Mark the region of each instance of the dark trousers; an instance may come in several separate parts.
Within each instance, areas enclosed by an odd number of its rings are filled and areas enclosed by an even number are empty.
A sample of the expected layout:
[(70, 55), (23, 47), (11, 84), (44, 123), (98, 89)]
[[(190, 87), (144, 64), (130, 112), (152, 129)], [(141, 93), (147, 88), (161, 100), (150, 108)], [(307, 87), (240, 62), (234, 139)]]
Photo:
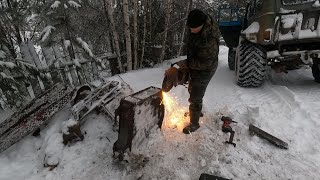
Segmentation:
[(204, 95), (206, 91), (206, 89), (211, 79), (215, 73), (216, 69), (216, 68), (212, 71), (208, 71), (190, 70), (190, 76), (188, 89), (190, 96), (189, 100), (190, 104), (189, 108), (190, 120), (191, 123), (198, 124), (202, 108), (202, 103)]

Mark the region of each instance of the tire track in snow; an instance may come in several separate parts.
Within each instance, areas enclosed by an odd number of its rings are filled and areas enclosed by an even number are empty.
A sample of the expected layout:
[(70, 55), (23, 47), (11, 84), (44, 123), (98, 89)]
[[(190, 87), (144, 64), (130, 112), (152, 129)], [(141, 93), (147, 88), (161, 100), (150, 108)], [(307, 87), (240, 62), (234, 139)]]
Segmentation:
[[(317, 139), (320, 135), (320, 132), (316, 130), (319, 128), (319, 123), (313, 118), (312, 114), (319, 112), (314, 109), (307, 110), (303, 108), (305, 102), (301, 102), (298, 95), (285, 86), (274, 85), (268, 82), (263, 87), (256, 89), (247, 89), (238, 91), (237, 93), (241, 101), (249, 107), (258, 107), (257, 113), (258, 113), (256, 117), (252, 117), (255, 121), (254, 123), (268, 132), (289, 142), (290, 154), (286, 155), (293, 157), (286, 162), (282, 162), (277, 159), (278, 155), (275, 157), (271, 154), (270, 158), (273, 162), (275, 164), (285, 165), (287, 163), (294, 163), (299, 165), (301, 169), (304, 169), (314, 173), (320, 167), (313, 161), (316, 159), (320, 160), (318, 146), (312, 146), (319, 143)], [(250, 154), (257, 154), (257, 151), (250, 149), (246, 151)], [(304, 172), (296, 171), (300, 174), (305, 174)], [(318, 102), (314, 101), (310, 103), (318, 104)], [(313, 99), (311, 97), (307, 100)], [(241, 132), (242, 135), (245, 132)], [(315, 157), (311, 156), (315, 154)]]

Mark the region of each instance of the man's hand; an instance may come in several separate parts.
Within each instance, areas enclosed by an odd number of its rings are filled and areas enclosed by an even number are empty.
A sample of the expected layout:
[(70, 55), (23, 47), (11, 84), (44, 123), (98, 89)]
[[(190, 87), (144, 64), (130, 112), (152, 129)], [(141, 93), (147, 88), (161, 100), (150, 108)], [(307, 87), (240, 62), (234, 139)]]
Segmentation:
[(187, 63), (187, 59), (179, 61), (176, 63), (182, 71), (183, 70), (189, 69)]

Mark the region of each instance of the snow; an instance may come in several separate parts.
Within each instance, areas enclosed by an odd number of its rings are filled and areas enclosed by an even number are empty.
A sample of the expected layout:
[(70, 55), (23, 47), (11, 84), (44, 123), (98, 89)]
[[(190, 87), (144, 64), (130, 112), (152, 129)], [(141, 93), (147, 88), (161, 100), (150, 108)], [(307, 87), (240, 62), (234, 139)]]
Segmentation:
[(77, 41), (86, 52), (92, 57), (93, 57), (93, 54), (90, 49), (87, 43), (84, 41), (79, 37), (75, 39), (77, 40)]
[(62, 133), (68, 135), (69, 133), (69, 127), (71, 127), (77, 124), (78, 124), (78, 122), (72, 118), (70, 118), (70, 119), (64, 122), (63, 121), (62, 128)]
[(79, 63), (79, 59), (75, 58), (74, 60), (73, 58), (73, 62), (77, 67), (81, 67), (81, 64)]
[(280, 13), (286, 14), (289, 13), (294, 13), (297, 11), (295, 10), (289, 10), (282, 8), (280, 8)]
[(51, 33), (53, 29), (54, 31), (56, 28), (52, 26), (46, 26), (43, 30), (40, 35), (42, 37), (41, 40), (42, 42), (46, 41), (46, 40)]
[(45, 150), (45, 155), (44, 160), (47, 166), (48, 165), (52, 165), (50, 166), (58, 165), (63, 155), (63, 147), (64, 149), (62, 134), (60, 133), (53, 133), (46, 141), (45, 143), (46, 145), (44, 152)]
[(2, 59), (6, 58), (6, 53), (4, 51), (0, 50), (0, 59)]
[(258, 22), (253, 22), (249, 27), (242, 32), (244, 34), (249, 34), (258, 33), (260, 28), (260, 26)]
[[(81, 128), (85, 135), (84, 140), (61, 148), (60, 140), (61, 128), (62, 123), (70, 117), (70, 107), (56, 114), (46, 128), (41, 131), (41, 137), (28, 136), (0, 155), (0, 179), (7, 180), (12, 179), (19, 180), (62, 179), (60, 180), (75, 179), (83, 180), (88, 179), (102, 180), (107, 179), (117, 180), (125, 179), (199, 179), (201, 172), (238, 180), (253, 179), (279, 180), (286, 179), (319, 179), (320, 157), (320, 121), (320, 85), (314, 82), (310, 68), (306, 67), (286, 74), (275, 74), (271, 72), (265, 84), (261, 88), (247, 89), (239, 87), (234, 83), (234, 73), (228, 70), (227, 60), (228, 48), (220, 45), (219, 66), (215, 75), (209, 84), (203, 100), (204, 110), (204, 116), (200, 120), (201, 128), (190, 135), (186, 135), (174, 128), (152, 129), (147, 140), (142, 141), (135, 154), (128, 154), (129, 163), (120, 163), (112, 158), (112, 150), (113, 144), (117, 139), (117, 133), (112, 130), (112, 120), (101, 114), (90, 114)], [(150, 86), (161, 87), (164, 71), (170, 66), (170, 62), (177, 61), (183, 57), (165, 63), (155, 68), (139, 70), (120, 75), (121, 79), (130, 84), (135, 92)], [(289, 150), (283, 150), (276, 147), (256, 136), (251, 136), (247, 130), (251, 123), (289, 143)], [(229, 134), (224, 134), (221, 130), (222, 123), (220, 119), (222, 115), (230, 116), (239, 123), (234, 126), (236, 148), (223, 142), (229, 139)], [(183, 86), (178, 86), (169, 93), (183, 107), (188, 108), (188, 90)], [(58, 167), (51, 171), (43, 166), (45, 153), (52, 154), (53, 162), (59, 161)], [(48, 149), (48, 144), (54, 145), (54, 152)]]
[(51, 9), (55, 9), (58, 8), (61, 3), (60, 1), (55, 1), (50, 7)]
[(4, 66), (8, 68), (12, 69), (17, 66), (13, 63), (11, 62), (5, 62), (0, 60), (0, 66)]
[(281, 21), (283, 25), (284, 28), (288, 29), (294, 27), (297, 19), (296, 15), (291, 15), (292, 14), (288, 15), (284, 15), (280, 18), (282, 18)]
[(68, 1), (68, 4), (73, 7), (75, 8), (79, 8), (82, 6), (80, 5), (74, 1)]
[(273, 50), (275, 51), (268, 51), (267, 54), (267, 58), (270, 59), (280, 56), (280, 54), (278, 50)]
[(3, 77), (1, 78), (8, 79), (14, 80), (15, 79), (11, 76), (9, 76), (3, 72), (0, 72), (0, 75)]
[(71, 45), (71, 44), (70, 40), (64, 40), (64, 45), (66, 49)]
[(313, 7), (317, 8), (320, 7), (320, 4), (319, 0), (317, 0), (313, 5)]

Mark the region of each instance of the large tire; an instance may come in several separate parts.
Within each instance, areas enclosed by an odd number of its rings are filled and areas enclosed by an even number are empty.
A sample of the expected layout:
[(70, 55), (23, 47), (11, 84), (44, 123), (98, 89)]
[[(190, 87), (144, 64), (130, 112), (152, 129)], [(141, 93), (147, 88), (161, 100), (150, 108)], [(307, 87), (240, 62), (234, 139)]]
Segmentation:
[(252, 43), (246, 40), (242, 40), (239, 45), (240, 46), (237, 53), (236, 66), (236, 80), (238, 85), (242, 87), (258, 87), (262, 85), (264, 81), (266, 76), (267, 54), (265, 49), (261, 46), (257, 44)]
[(312, 69), (312, 73), (314, 78), (316, 82), (320, 83), (320, 64), (315, 64), (317, 63), (313, 64)]
[(235, 71), (235, 62), (236, 50), (235, 52), (234, 48), (230, 47), (229, 49), (228, 56), (228, 63), (229, 69), (233, 71), (234, 69)]

